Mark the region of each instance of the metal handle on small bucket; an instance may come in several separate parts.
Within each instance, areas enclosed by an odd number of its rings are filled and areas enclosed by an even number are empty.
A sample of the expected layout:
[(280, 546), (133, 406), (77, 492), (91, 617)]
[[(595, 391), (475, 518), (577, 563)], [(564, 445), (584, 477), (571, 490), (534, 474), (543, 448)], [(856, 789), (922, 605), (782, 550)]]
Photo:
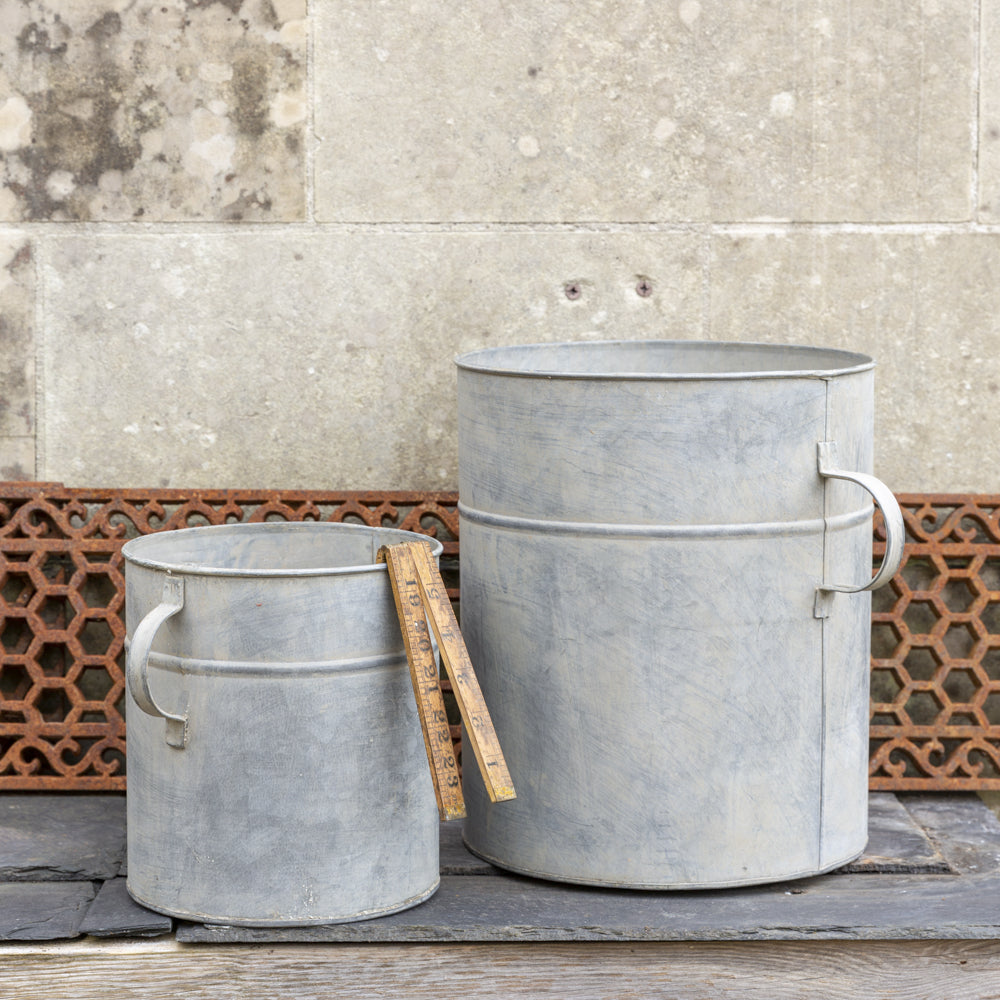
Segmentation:
[(187, 716), (172, 714), (161, 709), (154, 700), (149, 686), (148, 669), (148, 659), (156, 632), (165, 621), (184, 607), (184, 582), (182, 578), (168, 576), (165, 580), (162, 601), (142, 619), (130, 642), (126, 659), (126, 677), (130, 693), (137, 706), (148, 715), (166, 719), (166, 742), (171, 746), (183, 748), (186, 742)]
[(868, 581), (859, 585), (849, 584), (822, 584), (817, 590), (816, 617), (826, 617), (833, 592), (854, 593), (877, 589), (887, 583), (899, 568), (904, 552), (905, 530), (902, 512), (891, 490), (877, 478), (868, 474), (834, 468), (837, 461), (836, 442), (819, 442), (818, 447), (818, 470), (821, 477), (846, 480), (861, 486), (869, 493), (882, 512), (886, 535), (885, 551), (881, 565), (875, 575)]

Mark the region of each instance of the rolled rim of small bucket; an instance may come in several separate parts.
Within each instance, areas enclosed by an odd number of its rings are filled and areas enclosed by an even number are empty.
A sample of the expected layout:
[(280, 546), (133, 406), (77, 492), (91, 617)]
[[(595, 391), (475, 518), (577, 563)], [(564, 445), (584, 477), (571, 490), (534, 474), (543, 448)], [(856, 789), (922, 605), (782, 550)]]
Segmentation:
[[(752, 342), (681, 340), (595, 340), (501, 346), (472, 351), (456, 357), (455, 362), (460, 369), (486, 374), (547, 379), (686, 381), (792, 378), (825, 378), (867, 371), (876, 365), (871, 357), (860, 353), (832, 348)], [(662, 362), (682, 360), (685, 366), (672, 368)]]
[[(129, 540), (121, 550), (127, 562), (141, 567), (173, 573), (200, 576), (271, 578), (331, 576), (364, 573), (387, 573), (385, 564), (376, 562), (378, 548), (383, 545), (417, 541), (429, 542), (435, 559), (444, 551), (441, 542), (429, 536), (401, 529), (332, 522), (264, 522), (201, 526), (159, 532)], [(170, 558), (170, 549), (176, 547), (177, 538), (182, 535), (187, 542), (213, 539), (215, 543), (227, 534), (236, 536), (249, 535), (316, 534), (327, 532), (343, 535), (350, 533), (370, 536), (372, 541), (371, 561), (349, 565), (250, 567), (218, 566), (187, 559)]]

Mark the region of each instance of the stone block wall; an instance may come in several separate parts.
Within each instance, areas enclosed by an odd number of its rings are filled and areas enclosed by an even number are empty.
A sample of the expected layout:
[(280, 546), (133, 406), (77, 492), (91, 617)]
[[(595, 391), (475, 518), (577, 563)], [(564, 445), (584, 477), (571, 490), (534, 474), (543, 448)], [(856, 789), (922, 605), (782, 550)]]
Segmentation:
[(821, 344), (866, 352), (877, 358), (876, 472), (897, 491), (997, 491), (1000, 487), (1000, 105), (1000, 0), (668, 0), (664, 2), (343, 0), (0, 0), (0, 478), (60, 480), (68, 485), (294, 488), (454, 488), (457, 483), (453, 356), (476, 346), (554, 339), (689, 338)]

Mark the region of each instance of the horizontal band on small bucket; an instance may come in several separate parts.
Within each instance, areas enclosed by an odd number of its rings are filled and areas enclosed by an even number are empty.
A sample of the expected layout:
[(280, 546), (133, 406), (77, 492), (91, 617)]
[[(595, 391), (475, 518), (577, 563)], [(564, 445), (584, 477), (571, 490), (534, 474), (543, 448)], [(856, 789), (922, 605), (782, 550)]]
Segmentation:
[[(384, 654), (340, 660), (318, 661), (235, 661), (182, 657), (154, 652), (149, 655), (149, 667), (186, 675), (203, 676), (221, 676), (295, 678), (336, 674), (360, 673), (389, 668), (408, 668), (405, 652), (401, 651), (397, 654)], [(126, 650), (131, 642), (126, 639)]]
[(459, 502), (458, 509), (461, 518), (474, 524), (506, 530), (565, 535), (582, 535), (611, 538), (700, 539), (759, 537), (818, 534), (826, 530), (841, 530), (870, 522), (873, 509), (871, 505), (856, 511), (831, 517), (792, 521), (720, 524), (684, 524), (676, 525), (582, 522), (538, 519), (496, 514), (472, 509)]

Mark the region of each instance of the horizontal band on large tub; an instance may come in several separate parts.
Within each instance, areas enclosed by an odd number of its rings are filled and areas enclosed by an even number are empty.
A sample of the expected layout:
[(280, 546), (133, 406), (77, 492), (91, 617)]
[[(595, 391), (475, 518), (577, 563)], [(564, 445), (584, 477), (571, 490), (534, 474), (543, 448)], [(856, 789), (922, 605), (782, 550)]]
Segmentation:
[(538, 519), (496, 514), (475, 510), (459, 503), (458, 508), (461, 518), (475, 524), (513, 531), (531, 531), (550, 534), (594, 536), (612, 538), (706, 539), (820, 534), (824, 529), (839, 530), (870, 522), (872, 517), (872, 506), (848, 513), (825, 518), (792, 521), (722, 524), (686, 524), (676, 525), (582, 522)]
[[(187, 675), (218, 675), (248, 677), (296, 678), (334, 674), (340, 675), (392, 668), (408, 668), (405, 652), (395, 654), (382, 654), (373, 656), (329, 661), (233, 661), (183, 657), (153, 652), (149, 656), (149, 665), (154, 668)], [(130, 643), (126, 638), (126, 650)]]

